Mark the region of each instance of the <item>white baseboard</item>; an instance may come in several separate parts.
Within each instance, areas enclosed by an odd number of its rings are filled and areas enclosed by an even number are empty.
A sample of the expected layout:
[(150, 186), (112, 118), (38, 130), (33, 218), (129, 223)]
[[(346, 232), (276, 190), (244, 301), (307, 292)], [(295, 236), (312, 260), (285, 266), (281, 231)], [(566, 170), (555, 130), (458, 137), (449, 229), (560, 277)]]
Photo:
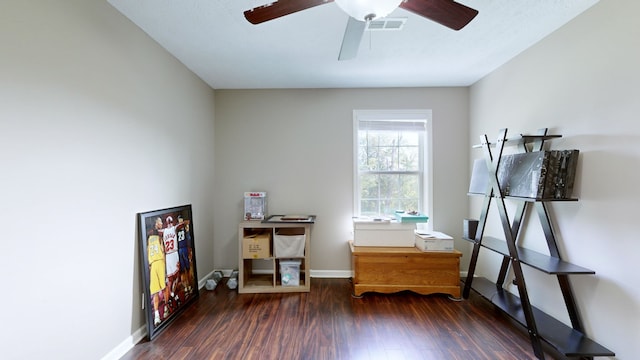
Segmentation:
[(206, 280), (207, 280), (212, 277), (214, 272), (218, 270), (213, 270), (201, 279), (198, 283), (198, 288), (201, 289), (205, 286)]
[(101, 360), (118, 360), (123, 356), (130, 350), (147, 335), (147, 330), (145, 325), (137, 330), (130, 336), (104, 356)]
[[(353, 270), (311, 270), (310, 275), (313, 278), (349, 278), (353, 277)], [(254, 270), (254, 273), (259, 274), (271, 274), (274, 272), (271, 270)], [(222, 270), (216, 270), (222, 272), (225, 277), (230, 275), (232, 270), (226, 269)], [(467, 277), (467, 271), (461, 271), (460, 274), (461, 277)], [(213, 272), (212, 272), (201, 282), (203, 283)]]
[[(147, 330), (146, 325), (144, 325), (136, 330), (132, 335), (128, 337), (122, 342), (103, 357), (101, 360), (118, 360), (123, 356), (137, 344), (143, 339), (147, 336)], [(214, 271), (212, 271), (203, 278), (198, 282), (198, 288), (201, 290), (205, 285), (206, 280), (212, 276)]]
[(353, 277), (353, 271), (351, 270), (311, 270), (310, 275), (313, 278), (349, 278)]

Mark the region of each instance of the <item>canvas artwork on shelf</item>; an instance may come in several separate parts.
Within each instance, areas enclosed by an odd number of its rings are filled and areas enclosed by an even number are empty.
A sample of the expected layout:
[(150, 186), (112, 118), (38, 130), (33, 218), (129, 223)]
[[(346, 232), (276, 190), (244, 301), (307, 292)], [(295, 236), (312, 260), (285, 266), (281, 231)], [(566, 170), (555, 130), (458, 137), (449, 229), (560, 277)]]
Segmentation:
[[(568, 199), (572, 196), (579, 153), (579, 150), (549, 150), (502, 155), (496, 176), (503, 196), (508, 196), (539, 199)], [(488, 189), (490, 175), (484, 159), (478, 159), (474, 161), (469, 190), (470, 194), (484, 194)]]
[(183, 206), (152, 211), (139, 214), (139, 239), (143, 278), (144, 294), (144, 306), (146, 315), (148, 335), (150, 341), (163, 330), (190, 304), (199, 296), (197, 278), (194, 234), (191, 205)]

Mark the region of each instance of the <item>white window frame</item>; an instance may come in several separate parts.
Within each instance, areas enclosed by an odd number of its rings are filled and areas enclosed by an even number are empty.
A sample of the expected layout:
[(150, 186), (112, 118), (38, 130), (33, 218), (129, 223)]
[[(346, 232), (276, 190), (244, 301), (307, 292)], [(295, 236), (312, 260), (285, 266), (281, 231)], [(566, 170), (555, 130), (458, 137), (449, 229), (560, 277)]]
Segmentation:
[(432, 111), (428, 109), (380, 110), (353, 110), (353, 210), (354, 216), (361, 216), (360, 199), (360, 191), (358, 161), (358, 134), (360, 121), (389, 120), (401, 119), (406, 120), (426, 120), (426, 130), (425, 143), (423, 147), (422, 182), (421, 190), (422, 206), (421, 212), (427, 215), (431, 214), (433, 209), (432, 192), (433, 187), (432, 156)]

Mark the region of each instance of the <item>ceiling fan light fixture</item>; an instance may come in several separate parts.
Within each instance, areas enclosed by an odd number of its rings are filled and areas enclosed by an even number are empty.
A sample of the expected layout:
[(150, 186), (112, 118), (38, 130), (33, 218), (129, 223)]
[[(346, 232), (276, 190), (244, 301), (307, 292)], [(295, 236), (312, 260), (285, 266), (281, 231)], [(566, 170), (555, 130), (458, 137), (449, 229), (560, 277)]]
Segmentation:
[(388, 15), (399, 6), (402, 0), (334, 0), (340, 8), (350, 16), (359, 21), (365, 21), (372, 20), (384, 17)]

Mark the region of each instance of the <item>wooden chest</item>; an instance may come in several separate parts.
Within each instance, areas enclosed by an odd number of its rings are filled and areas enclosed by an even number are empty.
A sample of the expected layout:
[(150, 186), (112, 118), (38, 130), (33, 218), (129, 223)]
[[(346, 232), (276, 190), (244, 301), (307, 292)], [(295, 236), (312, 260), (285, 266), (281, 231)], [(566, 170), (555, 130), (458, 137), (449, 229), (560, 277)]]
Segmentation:
[(367, 292), (391, 293), (408, 290), (424, 295), (438, 293), (448, 294), (455, 298), (460, 298), (460, 287), (459, 264), (462, 253), (456, 250), (449, 252), (423, 252), (414, 247), (371, 247), (355, 246), (349, 242), (352, 257), (353, 281), (353, 290), (355, 297)]

